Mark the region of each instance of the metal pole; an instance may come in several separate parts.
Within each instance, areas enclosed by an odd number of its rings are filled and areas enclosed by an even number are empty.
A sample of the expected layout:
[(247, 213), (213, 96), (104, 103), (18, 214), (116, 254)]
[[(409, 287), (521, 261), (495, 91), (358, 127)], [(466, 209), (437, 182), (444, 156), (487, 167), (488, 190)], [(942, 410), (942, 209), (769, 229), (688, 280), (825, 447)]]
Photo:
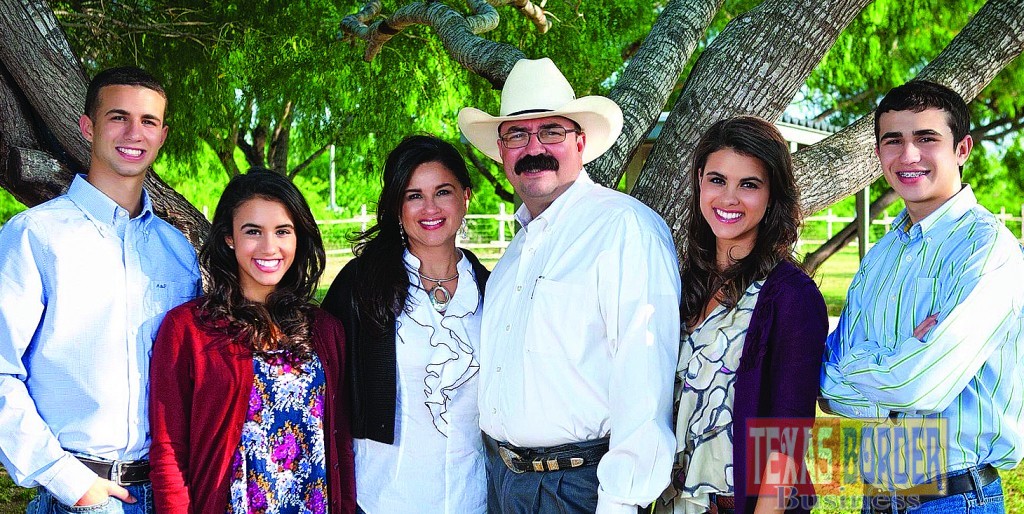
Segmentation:
[(871, 221), (870, 216), (870, 183), (864, 189), (856, 193), (857, 228), (859, 257), (862, 261), (867, 252)]
[(335, 145), (330, 145), (330, 167), (329, 180), (330, 184), (329, 207), (330, 210), (334, 211), (338, 210), (336, 195), (336, 177), (335, 154)]

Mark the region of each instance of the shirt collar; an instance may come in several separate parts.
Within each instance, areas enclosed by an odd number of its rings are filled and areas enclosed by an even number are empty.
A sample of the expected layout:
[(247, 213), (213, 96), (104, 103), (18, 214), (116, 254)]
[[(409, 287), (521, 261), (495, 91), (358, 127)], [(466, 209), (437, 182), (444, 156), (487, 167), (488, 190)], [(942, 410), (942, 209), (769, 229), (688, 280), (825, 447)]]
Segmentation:
[(905, 207), (892, 222), (891, 229), (897, 232), (901, 238), (914, 238), (933, 231), (953, 230), (950, 226), (978, 204), (977, 200), (970, 185), (965, 184), (959, 192), (945, 202), (937, 209), (916, 224), (911, 224), (909, 213)]
[[(85, 174), (77, 174), (73, 180), (66, 194), (85, 214), (95, 222), (112, 226), (117, 224), (119, 216), (127, 219), (128, 212), (100, 190), (86, 180)], [(136, 218), (142, 220), (144, 225), (148, 225), (153, 213), (151, 202), (147, 192), (143, 189), (141, 201), (142, 207), (140, 213)]]
[(571, 186), (554, 200), (549, 206), (536, 217), (532, 217), (525, 204), (521, 205), (514, 215), (525, 230), (529, 231), (529, 224), (537, 220), (544, 220), (544, 226), (550, 226), (555, 224), (568, 207), (586, 195), (595, 185), (585, 169), (581, 169), (580, 174)]

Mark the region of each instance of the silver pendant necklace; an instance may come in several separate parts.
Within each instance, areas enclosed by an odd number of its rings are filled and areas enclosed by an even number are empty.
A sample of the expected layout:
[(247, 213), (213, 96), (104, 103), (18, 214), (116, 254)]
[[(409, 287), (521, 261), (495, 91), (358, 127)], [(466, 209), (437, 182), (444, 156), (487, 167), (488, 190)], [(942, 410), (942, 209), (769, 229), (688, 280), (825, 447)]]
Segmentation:
[(441, 284), (455, 280), (459, 277), (458, 270), (452, 277), (439, 279), (427, 276), (417, 270), (413, 270), (420, 278), (429, 282), (434, 282), (436, 285), (427, 291), (432, 306), (437, 312), (442, 313), (445, 311), (452, 297), (451, 293)]

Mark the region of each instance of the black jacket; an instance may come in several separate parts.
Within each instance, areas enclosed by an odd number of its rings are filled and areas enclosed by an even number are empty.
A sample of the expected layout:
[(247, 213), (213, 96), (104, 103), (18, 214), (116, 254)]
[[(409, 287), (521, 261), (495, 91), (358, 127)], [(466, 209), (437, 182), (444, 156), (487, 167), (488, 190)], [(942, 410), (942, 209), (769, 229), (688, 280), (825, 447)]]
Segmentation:
[[(371, 439), (388, 444), (394, 444), (397, 386), (396, 331), (392, 330), (380, 337), (373, 337), (360, 331), (362, 323), (354, 290), (355, 280), (359, 272), (360, 257), (348, 262), (335, 278), (322, 303), (321, 307), (341, 320), (345, 330), (346, 346), (346, 378), (351, 402), (351, 434), (353, 438)], [(483, 295), (489, 272), (472, 252), (462, 249), (472, 266), (476, 281)], [(394, 327), (396, 317), (391, 317), (388, 322)]]

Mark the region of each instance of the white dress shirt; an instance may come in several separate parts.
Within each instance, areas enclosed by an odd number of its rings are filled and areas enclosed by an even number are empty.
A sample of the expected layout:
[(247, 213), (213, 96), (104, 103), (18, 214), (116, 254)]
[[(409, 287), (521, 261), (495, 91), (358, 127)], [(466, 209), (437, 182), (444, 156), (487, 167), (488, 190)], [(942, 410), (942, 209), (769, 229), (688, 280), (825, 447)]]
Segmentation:
[[(395, 442), (391, 445), (368, 439), (354, 439), (357, 498), (360, 507), (369, 514), (400, 513), (451, 514), (486, 512), (486, 484), (485, 455), (479, 427), (477, 392), (479, 366), (477, 358), (480, 329), (480, 294), (469, 260), (463, 255), (457, 266), (459, 277), (458, 286), (443, 316), (432, 307), (417, 275), (410, 271), (410, 293), (406, 310), (398, 316), (396, 341), (397, 385)], [(420, 261), (407, 250), (404, 260), (411, 271), (419, 269)]]
[(480, 426), (491, 438), (517, 446), (536, 448), (610, 437), (610, 450), (598, 464), (598, 513), (631, 512), (657, 498), (668, 484), (675, 448), (672, 413), (674, 377), (679, 348), (679, 314), (680, 282), (672, 237), (666, 224), (656, 213), (630, 196), (596, 185), (583, 170), (576, 182), (533, 220), (524, 206), (515, 213), (522, 226), (490, 276), (481, 334)]

